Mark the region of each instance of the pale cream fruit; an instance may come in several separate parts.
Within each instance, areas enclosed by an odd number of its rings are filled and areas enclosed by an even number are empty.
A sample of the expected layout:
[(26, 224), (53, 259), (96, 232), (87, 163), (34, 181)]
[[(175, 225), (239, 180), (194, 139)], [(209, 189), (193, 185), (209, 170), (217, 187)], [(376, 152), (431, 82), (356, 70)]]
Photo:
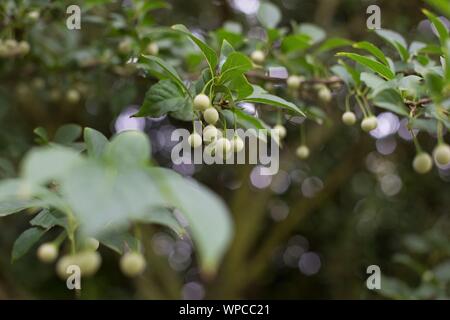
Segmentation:
[(132, 39), (127, 38), (123, 40), (118, 44), (118, 51), (123, 54), (127, 54), (131, 53), (131, 52), (133, 48), (133, 44), (131, 40)]
[(204, 118), (207, 123), (212, 125), (216, 124), (219, 119), (219, 114), (217, 110), (215, 108), (211, 107), (210, 107), (203, 112), (203, 116)]
[(282, 125), (275, 125), (273, 129), (278, 137), (282, 139), (286, 137), (287, 133), (287, 132), (286, 128)]
[(325, 103), (329, 103), (332, 99), (332, 94), (330, 90), (326, 87), (324, 85), (318, 92), (318, 96), (320, 100), (321, 101)]
[(90, 237), (86, 240), (86, 248), (89, 250), (95, 251), (99, 249), (100, 243), (97, 239)]
[(309, 157), (310, 153), (310, 151), (308, 147), (304, 145), (300, 146), (299, 146), (296, 151), (296, 155), (301, 159), (307, 159)]
[(433, 156), (435, 161), (438, 165), (445, 166), (449, 164), (450, 164), (450, 146), (446, 144), (440, 144), (434, 149), (433, 154)]
[(193, 148), (197, 148), (201, 146), (202, 144), (202, 137), (197, 133), (193, 133), (189, 136), (188, 141), (189, 145)]
[(216, 142), (215, 146), (216, 152), (216, 154), (223, 156), (225, 156), (229, 154), (232, 148), (231, 143), (228, 139), (224, 138), (219, 138)]
[(194, 99), (193, 104), (194, 102), (194, 109), (199, 111), (203, 111), (207, 109), (211, 106), (211, 102), (208, 96), (204, 94), (198, 94)]
[(151, 55), (155, 55), (154, 56), (158, 55), (159, 51), (159, 47), (157, 43), (152, 42), (148, 44), (146, 48), (146, 52)]
[(205, 127), (203, 131), (203, 140), (208, 143), (211, 142), (217, 138), (219, 132), (218, 131), (216, 127), (212, 125), (209, 125)]
[(238, 135), (234, 136), (230, 142), (231, 142), (231, 150), (233, 150), (233, 152), (237, 153), (241, 152), (244, 148), (244, 142)]
[(97, 272), (100, 267), (101, 263), (101, 257), (99, 253), (94, 251), (86, 251), (71, 255), (67, 255), (62, 257), (58, 262), (56, 268), (57, 273), (61, 278), (66, 279), (70, 274), (68, 268), (71, 266), (76, 266), (80, 268), (82, 278), (83, 277), (88, 277), (93, 275)]
[(353, 126), (356, 122), (356, 117), (355, 113), (354, 113), (350, 111), (346, 111), (342, 116), (342, 120), (345, 125), (349, 126)]
[(127, 276), (130, 277), (134, 277), (140, 275), (145, 269), (147, 264), (145, 259), (142, 254), (135, 252), (130, 252), (123, 255), (120, 261), (120, 268), (123, 273)]
[(369, 116), (371, 117), (364, 118), (362, 122), (361, 123), (361, 127), (363, 131), (368, 132), (369, 132), (376, 129), (378, 126), (378, 121), (376, 117), (372, 116)]
[(264, 62), (266, 57), (263, 51), (260, 50), (256, 50), (251, 53), (251, 58), (254, 63), (259, 64), (263, 64)]
[(294, 75), (292, 75), (288, 77), (287, 81), (287, 85), (289, 89), (295, 90), (299, 89), (301, 85), (305, 80), (305, 78), (300, 76)]
[(56, 245), (52, 243), (45, 243), (41, 245), (40, 245), (37, 251), (37, 256), (39, 260), (45, 263), (51, 263), (55, 261), (58, 256), (58, 249)]
[(429, 172), (432, 168), (433, 166), (433, 162), (432, 157), (427, 153), (423, 152), (418, 154), (417, 154), (413, 161), (413, 167), (416, 172), (420, 174), (425, 174)]
[(39, 19), (40, 15), (40, 12), (37, 10), (32, 10), (34, 11), (30, 11), (27, 15), (27, 16), (31, 21), (35, 22)]
[(18, 45), (18, 50), (21, 55), (25, 55), (29, 53), (30, 51), (30, 44), (26, 41), (20, 41)]
[(71, 89), (66, 92), (66, 98), (69, 103), (74, 104), (78, 103), (80, 101), (81, 97), (80, 93), (75, 89)]

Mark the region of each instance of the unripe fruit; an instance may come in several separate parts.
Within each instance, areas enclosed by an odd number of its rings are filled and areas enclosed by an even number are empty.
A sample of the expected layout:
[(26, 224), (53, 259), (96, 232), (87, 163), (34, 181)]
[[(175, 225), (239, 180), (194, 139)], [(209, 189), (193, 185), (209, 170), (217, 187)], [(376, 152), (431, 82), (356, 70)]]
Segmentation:
[(146, 48), (147, 53), (151, 55), (158, 55), (159, 51), (159, 47), (156, 43), (152, 42), (148, 44)]
[(364, 119), (363, 120), (361, 124), (362, 131), (369, 132), (377, 128), (378, 124), (377, 118), (373, 116), (371, 116)]
[(303, 145), (299, 147), (298, 147), (296, 151), (296, 155), (301, 159), (307, 159), (309, 157), (310, 153), (310, 151), (308, 147), (304, 145)]
[(225, 138), (221, 138), (217, 140), (216, 143), (215, 150), (216, 148), (216, 154), (223, 155), (227, 155), (231, 150), (231, 144), (229, 140)]
[(198, 133), (194, 133), (189, 136), (188, 141), (189, 145), (193, 148), (197, 148), (201, 146), (202, 144), (202, 138)]
[(30, 11), (27, 16), (28, 16), (29, 19), (34, 22), (38, 20), (40, 16), (40, 12), (37, 10), (32, 10), (34, 11)]
[(203, 140), (206, 142), (210, 142), (216, 139), (218, 135), (218, 131), (216, 127), (212, 125), (209, 125), (205, 127), (203, 131)]
[(275, 125), (273, 129), (279, 138), (281, 138), (281, 139), (286, 137), (287, 132), (286, 128), (282, 125)]
[(203, 112), (203, 116), (206, 122), (213, 125), (219, 120), (219, 114), (217, 110), (215, 108), (211, 107), (210, 107)]
[(431, 156), (427, 153), (423, 152), (418, 154), (417, 154), (413, 161), (413, 167), (416, 172), (420, 174), (425, 174), (429, 172), (432, 168), (433, 166), (433, 162)]
[(57, 246), (52, 243), (45, 243), (41, 245), (40, 245), (37, 251), (37, 256), (39, 260), (45, 263), (51, 263), (55, 261), (58, 255), (58, 250)]
[(288, 76), (287, 83), (288, 88), (295, 90), (300, 88), (301, 84), (305, 81), (305, 78), (299, 76), (293, 75), (289, 77)]
[(135, 252), (130, 252), (123, 255), (120, 261), (120, 268), (123, 273), (128, 277), (132, 277), (136, 276), (140, 274), (145, 270), (146, 266), (146, 261), (143, 256), (142, 254)]
[(132, 43), (131, 39), (126, 38), (119, 43), (118, 48), (119, 52), (123, 54), (127, 54), (131, 53), (132, 49)]
[(325, 103), (329, 103), (332, 99), (332, 94), (328, 87), (322, 87), (318, 92), (318, 96), (321, 101)]
[(82, 252), (72, 255), (67, 255), (62, 257), (58, 262), (56, 268), (57, 273), (61, 278), (66, 279), (69, 275), (67, 268), (72, 265), (78, 266), (80, 269), (82, 277), (86, 277), (94, 275), (98, 270), (101, 264), (101, 257), (98, 252), (90, 251)]
[(96, 251), (98, 249), (100, 244), (98, 240), (94, 238), (91, 237), (86, 240), (86, 248), (89, 250)]
[(28, 42), (24, 41), (20, 41), (18, 45), (18, 50), (21, 55), (25, 55), (29, 53), (30, 49), (30, 46)]
[(235, 135), (231, 141), (231, 150), (232, 150), (236, 153), (237, 153), (241, 152), (244, 148), (244, 141), (237, 135)]
[(256, 50), (252, 52), (251, 57), (252, 61), (257, 64), (261, 64), (264, 63), (265, 59), (265, 55), (263, 51), (260, 50)]
[(342, 116), (342, 120), (345, 125), (351, 126), (355, 124), (356, 122), (356, 116), (353, 112), (349, 111), (346, 111)]
[(80, 98), (80, 94), (77, 90), (73, 89), (69, 89), (66, 94), (66, 98), (69, 103), (74, 104), (78, 103), (81, 97)]
[(434, 159), (438, 165), (445, 166), (449, 164), (450, 164), (450, 146), (446, 144), (440, 144), (434, 149), (433, 154)]
[(194, 102), (194, 109), (201, 111), (203, 111), (210, 107), (212, 105), (208, 96), (204, 94), (198, 94), (194, 99), (193, 104)]

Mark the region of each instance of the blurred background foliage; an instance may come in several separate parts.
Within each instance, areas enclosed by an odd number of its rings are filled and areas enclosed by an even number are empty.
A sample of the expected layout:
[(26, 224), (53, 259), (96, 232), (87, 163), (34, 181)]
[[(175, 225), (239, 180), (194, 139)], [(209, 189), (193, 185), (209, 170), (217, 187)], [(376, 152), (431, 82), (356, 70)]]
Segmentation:
[[(103, 268), (94, 278), (83, 281), (82, 298), (266, 298), (287, 299), (448, 298), (450, 294), (449, 190), (450, 169), (440, 169), (427, 176), (418, 176), (410, 167), (415, 153), (399, 119), (386, 114), (385, 128), (376, 135), (368, 136), (356, 129), (330, 124), (326, 126), (308, 125), (308, 142), (312, 150), (312, 158), (303, 162), (294, 157), (299, 138), (294, 134), (288, 135), (281, 157), (281, 172), (272, 178), (259, 176), (257, 169), (249, 166), (173, 166), (170, 162), (170, 132), (181, 124), (168, 118), (150, 119), (129, 119), (141, 102), (151, 81), (127, 63), (129, 56), (120, 52), (127, 39), (133, 39), (133, 50), (142, 51), (150, 41), (158, 43), (160, 53), (175, 65), (180, 63), (179, 57), (185, 57), (194, 71), (199, 59), (185, 40), (158, 36), (153, 28), (181, 23), (203, 34), (230, 21), (239, 22), (248, 30), (256, 32), (258, 24), (255, 15), (259, 0), (193, 0), (149, 1), (155, 8), (133, 7), (129, 1), (79, 1), (83, 11), (81, 31), (73, 31), (65, 29), (66, 7), (75, 1), (19, 1), (3, 0), (1, 4), (0, 38), (29, 41), (31, 52), (15, 59), (0, 58), (0, 178), (15, 176), (19, 159), (35, 143), (34, 128), (43, 126), (51, 137), (62, 124), (73, 123), (92, 127), (108, 135), (130, 128), (144, 130), (152, 139), (154, 156), (161, 165), (171, 167), (183, 174), (198, 179), (224, 198), (232, 211), (236, 226), (235, 240), (216, 279), (209, 281), (200, 277), (195, 264), (191, 244), (154, 227), (146, 230), (145, 245), (149, 266), (147, 273), (135, 282), (125, 279), (118, 270), (116, 258), (105, 250)], [(327, 30), (328, 34), (358, 40), (377, 39), (366, 28), (366, 7), (372, 3), (381, 6), (383, 27), (401, 32), (408, 40), (428, 36), (419, 24), (424, 18), (419, 8), (426, 6), (422, 1), (298, 0), (273, 1), (281, 10), (283, 27), (293, 21), (314, 23)], [(10, 252), (14, 239), (26, 227), (28, 217), (10, 216), (0, 221), (0, 299), (17, 298), (70, 298), (74, 297), (48, 266), (38, 263), (33, 253), (11, 265)], [(383, 275), (382, 290), (369, 291), (366, 287), (366, 267), (379, 264)], [(329, 115), (338, 123), (339, 115), (337, 109)], [(338, 95), (335, 102), (342, 110), (343, 99)], [(14, 21), (8, 21), (10, 12), (14, 12)], [(432, 138), (423, 145), (434, 146)], [(29, 14), (39, 9), (39, 17)], [(134, 1), (142, 6), (147, 1)], [(288, 125), (288, 130), (293, 131), (296, 127)]]

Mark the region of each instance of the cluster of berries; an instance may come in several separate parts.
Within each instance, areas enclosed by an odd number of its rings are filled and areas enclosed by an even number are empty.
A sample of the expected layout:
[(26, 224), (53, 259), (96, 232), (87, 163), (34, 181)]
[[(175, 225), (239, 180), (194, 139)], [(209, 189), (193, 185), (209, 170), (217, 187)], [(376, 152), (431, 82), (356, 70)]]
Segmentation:
[(26, 41), (18, 41), (14, 39), (10, 39), (2, 40), (0, 38), (0, 58), (10, 58), (18, 56), (23, 56), (29, 53), (30, 51), (30, 44)]

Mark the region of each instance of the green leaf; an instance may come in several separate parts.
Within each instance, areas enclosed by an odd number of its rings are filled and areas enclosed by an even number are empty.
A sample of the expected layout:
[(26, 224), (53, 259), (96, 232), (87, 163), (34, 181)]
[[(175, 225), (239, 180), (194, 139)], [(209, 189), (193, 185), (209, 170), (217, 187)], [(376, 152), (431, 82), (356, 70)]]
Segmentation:
[(226, 250), (231, 240), (233, 227), (228, 211), (225, 205), (221, 199), (203, 186), (192, 182), (169, 170), (157, 168), (154, 168), (149, 171), (159, 182), (167, 201), (179, 209), (188, 221), (192, 237), (198, 251), (201, 266), (203, 271), (208, 274), (213, 274), (217, 269), (218, 265)]
[(226, 119), (228, 123), (233, 123), (235, 118), (238, 126), (242, 128), (247, 129), (264, 130), (264, 129), (268, 130), (271, 128), (265, 124), (262, 120), (246, 113), (240, 109), (236, 108), (232, 110), (222, 110), (221, 113)]
[(68, 144), (72, 143), (78, 139), (81, 135), (82, 130), (81, 126), (74, 124), (66, 124), (68, 125), (64, 125), (57, 130), (55, 134), (54, 141), (55, 142), (61, 144)]
[(333, 50), (337, 48), (347, 46), (351, 46), (354, 42), (343, 38), (329, 38), (322, 44), (320, 46), (316, 51), (316, 53), (322, 53)]
[(84, 131), (84, 140), (87, 148), (87, 152), (90, 157), (98, 158), (102, 155), (105, 148), (108, 144), (109, 143), (107, 138), (100, 132), (91, 128), (85, 128)]
[(382, 86), (386, 84), (386, 81), (374, 74), (365, 72), (362, 72), (361, 75), (361, 81), (374, 92), (376, 91)]
[(439, 10), (443, 13), (449, 18), (450, 18), (450, 7), (447, 0), (426, 0), (429, 4), (435, 7), (435, 8)]
[(50, 146), (48, 147), (36, 148), (29, 152), (25, 158), (22, 169), (23, 177), (28, 180), (35, 183), (40, 184), (46, 183), (54, 179), (59, 179), (67, 173), (67, 171), (82, 161), (80, 154), (72, 149), (59, 146)]
[(221, 63), (225, 63), (225, 62), (231, 53), (235, 52), (235, 51), (233, 47), (227, 40), (223, 40), (221, 47), (220, 54), (220, 61)]
[(428, 18), (432, 23), (437, 32), (442, 46), (445, 46), (446, 42), (449, 38), (449, 32), (447, 28), (441, 20), (429, 11), (423, 8), (423, 12)]
[(387, 66), (389, 66), (389, 63), (384, 54), (380, 49), (371, 43), (366, 41), (362, 41), (364, 42), (359, 42), (354, 44), (353, 47), (365, 50), (372, 54), (375, 57), (381, 62)]
[(258, 21), (266, 28), (271, 29), (276, 27), (280, 22), (282, 17), (281, 12), (278, 7), (271, 3), (267, 1), (261, 1), (260, 4), (257, 14)]
[(140, 245), (140, 241), (136, 238), (127, 232), (111, 232), (102, 236), (98, 238), (98, 239), (103, 245), (118, 253), (122, 255), (123, 254), (128, 251), (139, 251)]
[(295, 51), (299, 51), (304, 50), (310, 47), (311, 45), (310, 41), (311, 41), (310, 37), (306, 35), (301, 34), (297, 34), (295, 35), (289, 35), (283, 38), (281, 45), (281, 48), (283, 52), (288, 53)]
[(168, 228), (180, 237), (184, 237), (188, 232), (183, 228), (170, 210), (166, 208), (155, 208), (148, 211), (150, 212), (138, 218), (138, 221), (146, 223), (156, 224), (164, 226)]
[(232, 52), (228, 57), (222, 67), (220, 78), (220, 82), (225, 84), (229, 81), (237, 77), (242, 76), (246, 72), (252, 69), (253, 65), (251, 61), (248, 57), (243, 54), (239, 52)]
[(381, 30), (375, 30), (375, 33), (393, 46), (398, 52), (403, 61), (407, 61), (409, 58), (409, 53), (407, 48), (408, 46), (403, 36), (396, 32), (389, 30), (383, 29), (379, 29)]
[(13, 262), (20, 258), (28, 252), (39, 240), (43, 236), (47, 230), (40, 228), (35, 227), (28, 229), (21, 234), (16, 240), (13, 246), (11, 257), (12, 262)]
[(68, 228), (68, 224), (67, 217), (63, 214), (60, 212), (53, 210), (43, 209), (40, 213), (35, 216), (29, 223), (33, 226), (40, 227), (45, 229), (49, 229), (58, 226), (62, 227), (66, 229)]
[(105, 153), (105, 157), (109, 162), (120, 166), (131, 167), (142, 166), (148, 164), (151, 154), (151, 147), (149, 139), (143, 132), (137, 131), (125, 131), (118, 134), (114, 137), (106, 148)]
[(383, 108), (403, 116), (409, 116), (409, 110), (405, 105), (401, 96), (398, 92), (393, 89), (388, 89), (380, 92), (373, 98), (373, 102), (375, 106)]
[(38, 207), (43, 205), (42, 201), (36, 200), (28, 200), (12, 199), (8, 199), (6, 200), (0, 201), (0, 217), (6, 216), (11, 214), (16, 213), (29, 208)]
[(181, 89), (187, 93), (189, 92), (187, 87), (185, 85), (175, 69), (170, 65), (158, 57), (152, 56), (143, 55), (144, 58), (151, 61), (155, 63), (163, 69), (168, 77), (170, 79), (178, 85), (180, 89)]
[(148, 116), (153, 117), (160, 117), (169, 113), (187, 109), (193, 111), (192, 102), (189, 96), (186, 96), (174, 82), (170, 80), (161, 80), (147, 91), (143, 104), (138, 112), (133, 116), (138, 117), (144, 117)]
[(251, 95), (240, 100), (242, 102), (249, 102), (262, 104), (269, 105), (277, 107), (288, 110), (300, 115), (304, 115), (304, 113), (300, 110), (298, 106), (279, 97), (274, 95), (270, 94), (260, 87), (255, 85), (253, 87), (253, 92)]
[(321, 28), (313, 24), (306, 23), (302, 23), (298, 28), (298, 32), (304, 35), (307, 35), (311, 41), (311, 44), (315, 44), (325, 39), (326, 35), (325, 31)]
[(253, 92), (253, 88), (252, 86), (244, 75), (239, 75), (241, 76), (237, 76), (230, 81), (227, 85), (228, 89), (232, 92), (236, 92), (236, 99), (242, 99), (248, 96)]
[(217, 68), (218, 62), (218, 58), (216, 52), (204, 42), (195, 36), (183, 25), (178, 24), (173, 26), (172, 25), (172, 29), (182, 33), (182, 34), (186, 35), (199, 47), (206, 59), (209, 65), (211, 73), (214, 77), (216, 66)]
[(389, 80), (395, 79), (395, 75), (393, 71), (388, 67), (379, 62), (367, 57), (360, 55), (352, 53), (338, 53), (338, 56), (342, 56), (347, 57), (367, 67), (373, 71), (377, 73), (383, 77)]

